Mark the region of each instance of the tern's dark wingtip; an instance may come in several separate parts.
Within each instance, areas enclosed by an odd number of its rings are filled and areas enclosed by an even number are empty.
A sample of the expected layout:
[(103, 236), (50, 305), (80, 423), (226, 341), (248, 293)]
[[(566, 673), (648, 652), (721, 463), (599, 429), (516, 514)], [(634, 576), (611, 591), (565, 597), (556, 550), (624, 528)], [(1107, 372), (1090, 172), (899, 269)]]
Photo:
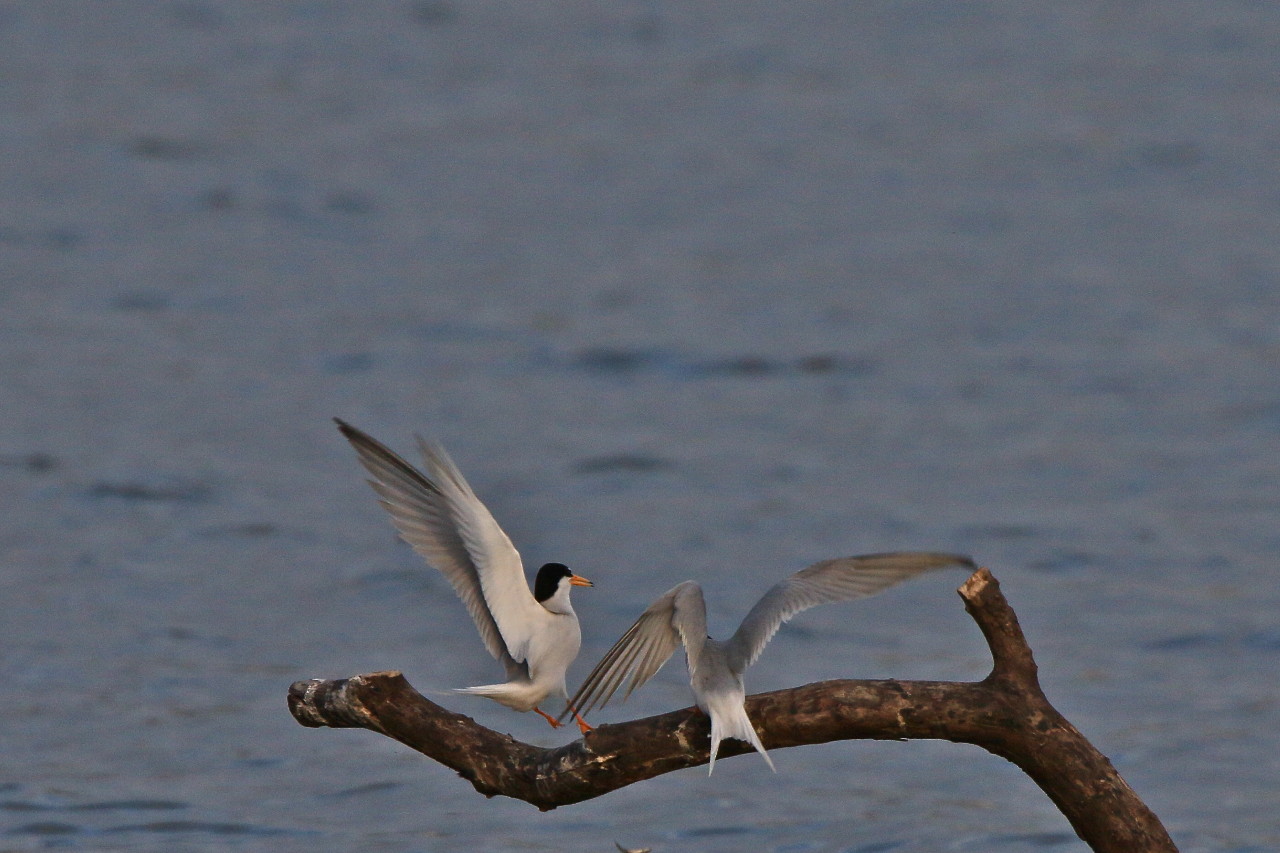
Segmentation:
[(371, 441), (371, 437), (366, 433), (358, 428), (353, 426), (340, 418), (334, 416), (333, 420), (341, 434), (349, 441), (354, 443), (362, 440)]

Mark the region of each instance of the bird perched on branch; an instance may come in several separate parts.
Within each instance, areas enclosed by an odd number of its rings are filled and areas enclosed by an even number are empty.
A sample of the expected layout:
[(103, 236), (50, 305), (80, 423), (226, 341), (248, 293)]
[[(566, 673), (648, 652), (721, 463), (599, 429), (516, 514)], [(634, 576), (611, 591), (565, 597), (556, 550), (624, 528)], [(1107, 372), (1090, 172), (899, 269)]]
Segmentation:
[[(422, 473), (371, 436), (337, 418), (338, 428), (356, 450), (360, 461), (373, 478), (369, 482), (404, 540), (446, 577), (474, 620), (486, 649), (506, 667), (507, 682), (463, 688), (453, 692), (484, 696), (522, 713), (533, 709), (556, 728), (562, 724), (538, 707), (548, 696), (567, 697), (566, 670), (578, 655), (581, 642), (579, 622), (570, 600), (571, 587), (594, 585), (557, 562), (541, 566), (531, 593), (518, 552), (440, 444), (417, 439), (428, 470)], [(575, 711), (574, 716), (582, 733), (591, 729)]]
[(746, 712), (743, 673), (757, 659), (780, 626), (798, 613), (816, 605), (867, 597), (926, 571), (951, 567), (978, 568), (968, 556), (931, 552), (893, 552), (827, 560), (811, 565), (775, 585), (754, 605), (732, 637), (724, 643), (707, 635), (705, 604), (701, 587), (691, 580), (679, 584), (652, 603), (595, 666), (562, 713), (587, 713), (597, 705), (603, 707), (628, 677), (630, 681), (623, 699), (657, 673), (681, 643), (685, 647), (691, 687), (698, 707), (711, 718), (710, 776), (723, 738), (735, 738), (752, 745), (776, 771)]

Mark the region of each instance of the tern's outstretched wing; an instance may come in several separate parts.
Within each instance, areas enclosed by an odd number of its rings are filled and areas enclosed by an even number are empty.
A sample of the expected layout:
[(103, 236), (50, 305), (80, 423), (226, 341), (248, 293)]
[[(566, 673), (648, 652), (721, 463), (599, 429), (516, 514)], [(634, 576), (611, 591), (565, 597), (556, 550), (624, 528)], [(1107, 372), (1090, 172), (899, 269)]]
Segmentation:
[(357, 451), (361, 463), (372, 476), (370, 482), (404, 540), (446, 577), (470, 613), (489, 652), (507, 667), (509, 677), (522, 668), (530, 638), (543, 611), (528, 588), (519, 554), (440, 445), (418, 440), (429, 470), (425, 475), (375, 439), (338, 419), (339, 429)]
[(726, 646), (727, 659), (731, 670), (740, 674), (755, 661), (782, 624), (803, 610), (821, 604), (870, 596), (925, 571), (952, 567), (977, 568), (972, 559), (964, 555), (930, 552), (893, 552), (835, 559), (820, 562), (798, 572), (774, 586), (753, 607)]
[(691, 669), (695, 667), (706, 636), (705, 604), (700, 586), (692, 581), (686, 581), (673, 588), (651, 604), (596, 665), (570, 700), (561, 717), (575, 711), (583, 715), (598, 705), (603, 707), (629, 675), (631, 679), (623, 700), (658, 672), (682, 642), (685, 646)]

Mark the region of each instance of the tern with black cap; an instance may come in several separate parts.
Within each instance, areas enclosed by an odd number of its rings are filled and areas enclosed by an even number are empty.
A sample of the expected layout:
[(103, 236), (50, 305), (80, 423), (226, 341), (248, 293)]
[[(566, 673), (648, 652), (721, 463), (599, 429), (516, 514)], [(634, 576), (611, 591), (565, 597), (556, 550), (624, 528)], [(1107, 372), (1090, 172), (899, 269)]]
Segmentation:
[[(340, 430), (357, 452), (360, 461), (373, 478), (369, 481), (402, 537), (414, 550), (446, 577), (474, 620), (487, 651), (504, 665), (508, 680), (504, 683), (461, 688), (454, 692), (484, 696), (519, 712), (536, 711), (555, 728), (562, 724), (537, 706), (550, 696), (567, 697), (566, 672), (579, 653), (581, 638), (579, 623), (570, 601), (571, 587), (593, 585), (560, 563), (546, 563), (538, 572), (531, 592), (518, 552), (440, 444), (417, 438), (427, 469), (421, 472), (371, 436), (336, 418)], [(574, 711), (581, 732), (591, 727)]]

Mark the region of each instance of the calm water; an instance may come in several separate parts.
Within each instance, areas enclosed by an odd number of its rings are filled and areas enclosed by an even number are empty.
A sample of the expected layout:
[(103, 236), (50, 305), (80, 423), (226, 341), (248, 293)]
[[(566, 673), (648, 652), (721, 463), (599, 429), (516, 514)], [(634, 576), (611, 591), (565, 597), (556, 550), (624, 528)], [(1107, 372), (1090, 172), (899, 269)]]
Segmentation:
[[(339, 414), (407, 452), (416, 430), (442, 438), (531, 564), (560, 559), (597, 582), (575, 596), (586, 636), (576, 680), (654, 595), (691, 576), (707, 587), (713, 633), (725, 634), (771, 582), (821, 557), (898, 548), (966, 550), (993, 568), (1023, 620), (1051, 700), (1111, 758), (1188, 852), (1280, 849), (1280, 609), (1274, 556), (1280, 548), (1280, 158), (1277, 147), (1280, 10), (1264, 3), (756, 5), (118, 2), (8, 5), (0, 17), (0, 685), (0, 850), (310, 851), (614, 850), (614, 842), (661, 851), (1082, 851), (1064, 819), (1017, 769), (974, 748), (944, 743), (855, 743), (775, 752), (776, 778), (755, 755), (673, 774), (546, 815), (513, 800), (484, 800), (450, 772), (372, 733), (302, 729), (285, 711), (290, 682), (398, 667), (423, 691), (487, 682), (499, 674), (446, 585), (397, 540), (329, 418)], [(980, 678), (989, 661), (953, 590), (959, 577), (932, 577), (872, 601), (810, 610), (781, 633), (748, 677), (754, 691), (830, 677)], [(627, 704), (596, 716), (610, 722), (689, 704), (679, 660)], [(463, 696), (442, 701), (533, 743), (564, 743), (537, 718)]]

